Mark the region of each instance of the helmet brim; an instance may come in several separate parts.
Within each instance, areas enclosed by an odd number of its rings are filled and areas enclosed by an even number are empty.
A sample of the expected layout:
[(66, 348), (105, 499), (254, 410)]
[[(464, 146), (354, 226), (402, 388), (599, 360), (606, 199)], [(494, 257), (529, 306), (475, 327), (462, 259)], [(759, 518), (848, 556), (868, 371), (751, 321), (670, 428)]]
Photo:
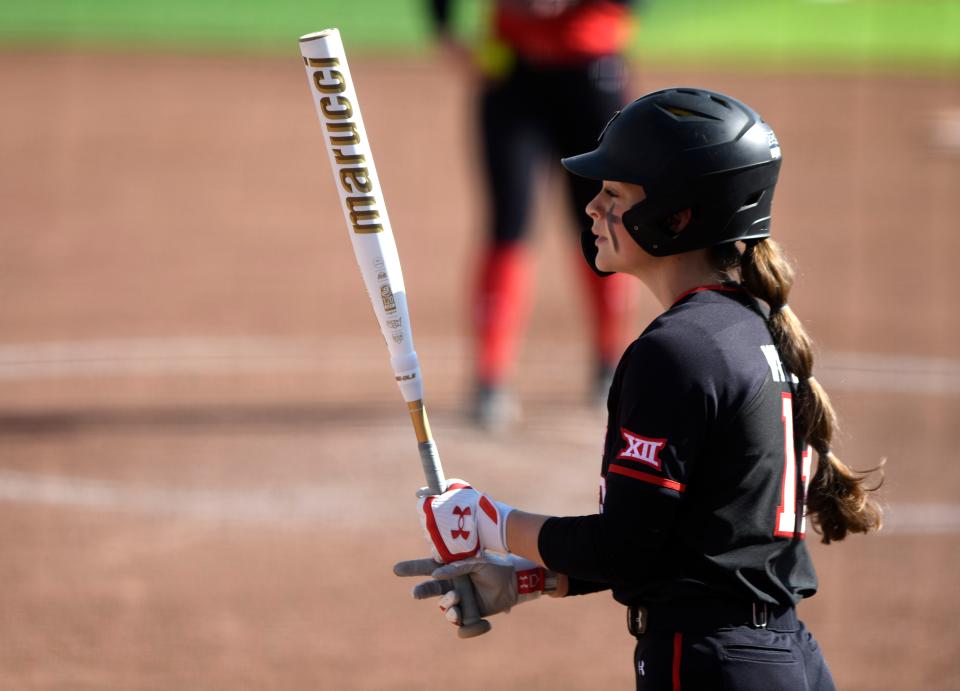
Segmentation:
[(609, 179), (607, 177), (610, 166), (598, 149), (593, 151), (564, 158), (561, 159), (561, 164), (570, 172), (580, 177), (595, 180)]
[(561, 164), (572, 173), (580, 177), (600, 181), (604, 180), (630, 183), (635, 184), (645, 184), (637, 179), (635, 171), (625, 169), (622, 163), (613, 159), (608, 150), (601, 147), (589, 152), (561, 159)]

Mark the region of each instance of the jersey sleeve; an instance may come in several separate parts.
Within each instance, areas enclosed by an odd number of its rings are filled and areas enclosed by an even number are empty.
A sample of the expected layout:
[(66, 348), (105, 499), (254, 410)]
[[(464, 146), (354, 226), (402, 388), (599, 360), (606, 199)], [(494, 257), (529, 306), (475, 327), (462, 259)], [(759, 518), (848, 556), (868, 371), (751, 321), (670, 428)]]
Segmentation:
[(653, 495), (650, 500), (629, 514), (621, 516), (605, 513), (575, 517), (554, 517), (547, 520), (542, 527), (538, 539), (538, 548), (546, 566), (556, 572), (567, 574), (570, 578), (595, 585), (581, 592), (591, 592), (612, 587), (627, 586), (653, 578), (658, 569), (658, 556), (664, 547), (667, 537), (665, 526), (671, 523), (676, 510), (675, 503), (666, 498)]
[(716, 412), (715, 393), (705, 372), (718, 365), (709, 358), (709, 345), (681, 334), (655, 332), (639, 338), (627, 352), (612, 393), (617, 405), (610, 412), (604, 455), (600, 514), (589, 516), (549, 519), (540, 531), (539, 546), (547, 567), (577, 578), (608, 583), (614, 586), (648, 581), (657, 575), (661, 555), (668, 549), (679, 506)]
[(584, 580), (568, 576), (568, 586), (566, 596), (586, 595), (610, 589), (610, 584)]
[(719, 383), (725, 380), (726, 365), (709, 340), (702, 340), (696, 328), (656, 330), (639, 339), (629, 353), (622, 372), (617, 409), (609, 416), (603, 468), (607, 483), (606, 507), (619, 508), (620, 492), (610, 496), (612, 490), (629, 488), (629, 494), (648, 488), (678, 499), (685, 491), (687, 483), (718, 414)]

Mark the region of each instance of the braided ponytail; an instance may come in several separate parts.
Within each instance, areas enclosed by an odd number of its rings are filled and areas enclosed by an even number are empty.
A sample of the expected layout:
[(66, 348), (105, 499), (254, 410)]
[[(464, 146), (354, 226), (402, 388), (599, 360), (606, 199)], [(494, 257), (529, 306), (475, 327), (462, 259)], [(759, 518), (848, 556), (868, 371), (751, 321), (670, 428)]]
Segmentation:
[(768, 238), (748, 243), (740, 259), (741, 282), (748, 292), (766, 302), (770, 306), (769, 328), (785, 368), (799, 379), (795, 408), (795, 430), (798, 438), (805, 439), (818, 453), (817, 469), (810, 483), (807, 498), (807, 512), (824, 543), (843, 539), (849, 533), (863, 533), (881, 528), (883, 511), (869, 494), (880, 486), (866, 487), (866, 477), (873, 471), (859, 472), (851, 469), (831, 452), (831, 441), (838, 426), (836, 415), (826, 392), (812, 375), (813, 363), (812, 344), (801, 323), (787, 303), (794, 278), (793, 270), (776, 242)]

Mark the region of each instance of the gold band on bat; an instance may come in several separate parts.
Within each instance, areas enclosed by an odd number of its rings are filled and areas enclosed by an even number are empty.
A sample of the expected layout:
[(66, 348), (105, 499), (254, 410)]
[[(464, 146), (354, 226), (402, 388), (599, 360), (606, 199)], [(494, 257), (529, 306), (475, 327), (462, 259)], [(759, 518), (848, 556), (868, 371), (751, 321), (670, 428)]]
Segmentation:
[(422, 398), (407, 403), (410, 414), (415, 430), (417, 439), (419, 443), (425, 443), (432, 440), (432, 434)]

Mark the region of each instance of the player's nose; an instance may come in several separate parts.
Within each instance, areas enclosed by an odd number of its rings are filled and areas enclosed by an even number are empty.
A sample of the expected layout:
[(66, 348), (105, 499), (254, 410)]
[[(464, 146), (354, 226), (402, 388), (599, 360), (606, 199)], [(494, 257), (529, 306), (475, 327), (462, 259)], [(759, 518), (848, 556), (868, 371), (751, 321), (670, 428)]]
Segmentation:
[(586, 214), (595, 222), (601, 219), (601, 212), (597, 200), (599, 195), (591, 199), (586, 206), (585, 209)]

